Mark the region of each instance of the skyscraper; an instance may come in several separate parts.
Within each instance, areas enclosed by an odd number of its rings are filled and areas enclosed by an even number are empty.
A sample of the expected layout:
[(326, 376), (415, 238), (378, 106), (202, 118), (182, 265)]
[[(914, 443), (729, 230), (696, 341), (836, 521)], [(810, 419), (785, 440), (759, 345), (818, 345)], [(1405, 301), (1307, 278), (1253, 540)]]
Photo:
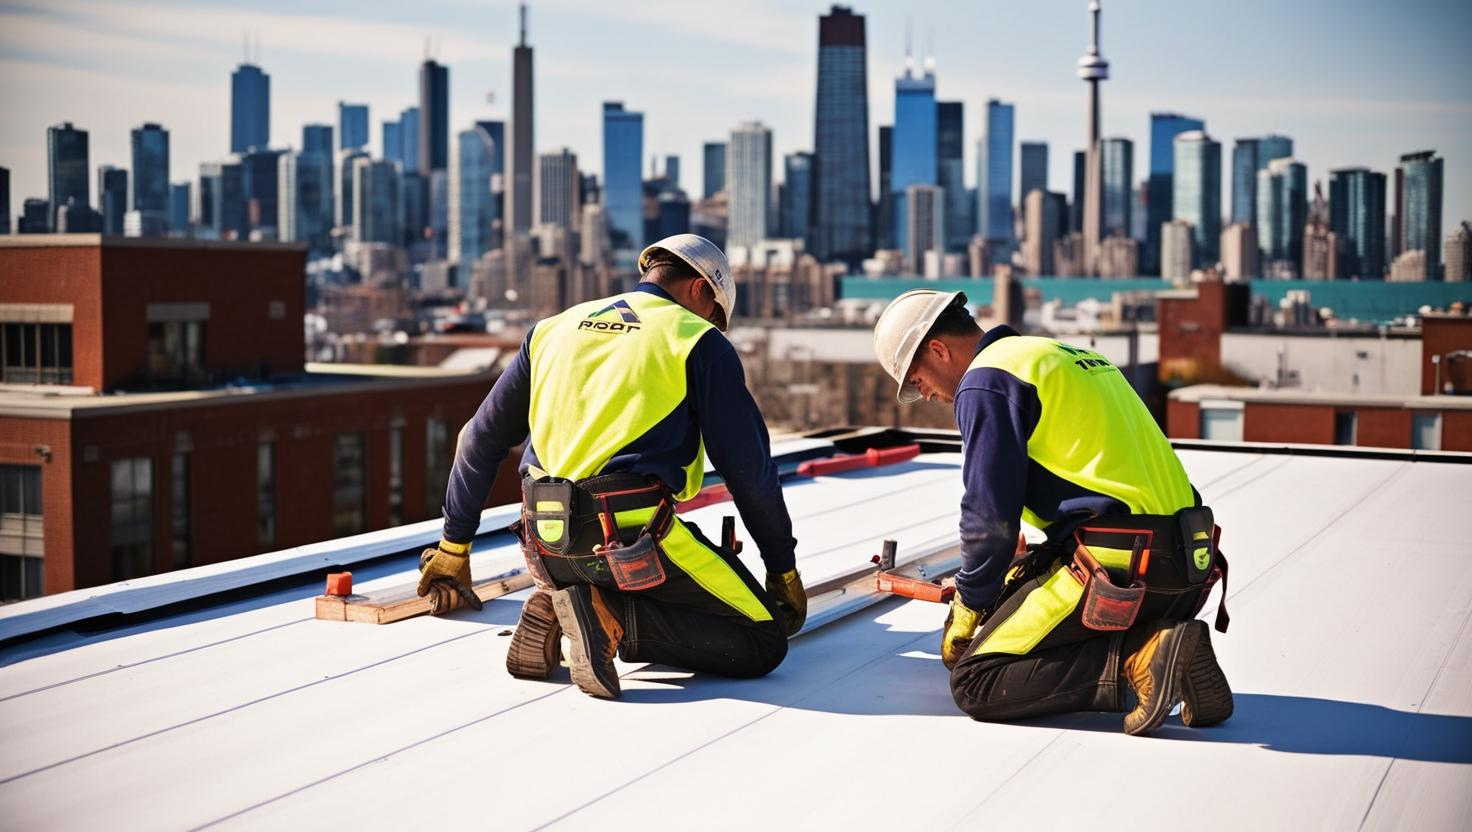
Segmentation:
[(1264, 137), (1238, 139), (1234, 147), (1232, 159), (1232, 222), (1241, 222), (1255, 227), (1257, 223), (1257, 173), (1265, 168), (1274, 159), (1292, 157), (1293, 145), (1291, 138), (1279, 135), (1269, 135)]
[(979, 232), (990, 241), (996, 241), (1000, 247), (1002, 261), (1006, 261), (1013, 237), (1012, 198), (1012, 159), (1014, 135), (1014, 106), (992, 99), (987, 102), (984, 123), (984, 135), (980, 141), (978, 158)]
[(641, 162), (643, 153), (643, 113), (624, 110), (622, 102), (604, 102), (603, 107), (603, 143), (604, 203), (607, 207), (610, 244), (615, 253), (625, 252), (624, 260), (628, 266), (644, 247)]
[(550, 225), (569, 230), (575, 230), (577, 221), (581, 219), (581, 207), (579, 200), (581, 180), (578, 171), (577, 158), (570, 148), (563, 148), (557, 151), (541, 154), (539, 158), (537, 201), (537, 224)]
[(302, 130), (302, 152), (308, 152), (325, 153), (330, 160), (334, 154), (333, 139), (333, 126), (326, 124), (304, 124)]
[(102, 233), (106, 235), (121, 236), (124, 231), (124, 216), (128, 209), (128, 170), (109, 165), (103, 165), (98, 168), (98, 186), (99, 201), (98, 208), (102, 218)]
[(245, 239), (249, 229), (247, 222), (243, 165), (238, 162), (201, 163), (199, 185), (199, 235), (212, 239)]
[(1443, 160), (1432, 150), (1401, 155), (1397, 178), (1402, 187), (1397, 203), (1401, 207), (1397, 218), (1401, 229), (1400, 239), (1404, 251), (1420, 250), (1425, 253), (1425, 280), (1441, 280), (1443, 183)]
[(350, 230), (354, 223), (354, 212), (356, 203), (354, 197), (354, 167), (358, 159), (368, 159), (370, 154), (360, 149), (346, 149), (339, 151), (336, 168), (334, 203), (336, 214), (336, 226)]
[(90, 205), (89, 172), (89, 139), (87, 131), (75, 128), (70, 121), (47, 128), (49, 227), (54, 230), (58, 228), (56, 217), (58, 209), (71, 201), (80, 206)]
[(1048, 148), (1047, 142), (1021, 142), (1019, 146), (1019, 198), (1024, 201), (1027, 195), (1034, 190), (1047, 190)]
[(395, 164), (361, 157), (353, 160), (353, 237), (360, 242), (374, 242), (402, 245), (402, 230), (399, 223), (400, 215), (399, 197), (400, 181), (400, 170)]
[[(404, 172), (420, 172), (421, 152), (420, 148), (421, 132), (420, 111), (418, 107), (410, 107), (401, 111), (399, 120), (397, 156), (394, 160), (399, 161)], [(386, 153), (385, 160), (390, 160)]]
[(1054, 244), (1063, 233), (1059, 223), (1067, 216), (1065, 198), (1062, 194), (1049, 192), (1041, 188), (1034, 188), (1027, 193), (1023, 200), (1024, 229), (1025, 235), (1021, 248), (1025, 270), (1033, 277), (1055, 275)]
[(170, 147), (169, 132), (156, 123), (146, 123), (133, 129), (130, 134), (132, 175), (132, 195), (129, 206), (142, 214), (142, 226), (146, 235), (160, 234), (167, 226), (167, 217), (169, 193)]
[(1101, 5), (1097, 0), (1091, 0), (1089, 7), (1091, 18), (1091, 36), (1088, 51), (1078, 62), (1078, 76), (1089, 85), (1088, 141), (1086, 149), (1085, 189), (1083, 213), (1083, 271), (1085, 275), (1097, 274), (1100, 242), (1103, 236), (1102, 202), (1103, 198), (1101, 149), (1100, 144), (1100, 82), (1107, 79), (1109, 65), (1100, 52)]
[(1160, 269), (1161, 224), (1174, 217), (1173, 204), (1174, 137), (1183, 132), (1204, 130), (1204, 121), (1173, 113), (1150, 113), (1150, 161), (1147, 198), (1146, 239), (1145, 255), (1142, 270), (1145, 274), (1158, 274)]
[(945, 213), (945, 248), (951, 250), (964, 250), (973, 234), (972, 228), (968, 226), (969, 214), (967, 207), (968, 194), (964, 180), (964, 109), (962, 101), (952, 102), (936, 102), (938, 139), (937, 156), (938, 174), (937, 183), (944, 193)]
[(1070, 231), (1081, 232), (1083, 211), (1083, 199), (1085, 188), (1086, 159), (1087, 155), (1085, 151), (1075, 151), (1073, 155), (1073, 183), (1072, 198), (1070, 204)]
[(821, 261), (841, 260), (854, 265), (872, 253), (867, 93), (865, 18), (844, 6), (835, 5), (819, 21), (818, 71), (813, 152), (813, 190), (810, 239), (813, 254)]
[(426, 173), (445, 170), (448, 165), (449, 154), (448, 99), (449, 85), (448, 68), (431, 59), (421, 63), (419, 79), (418, 169)]
[(191, 233), (191, 203), (192, 193), (191, 182), (186, 182), (171, 183), (169, 194), (168, 221), (168, 232), (171, 237), (188, 237)]
[(1292, 157), (1294, 151), (1292, 138), (1275, 134), (1270, 134), (1257, 139), (1257, 157), (1259, 170), (1266, 168), (1269, 163), (1276, 159)]
[(877, 147), (879, 199), (875, 209), (876, 248), (884, 250), (896, 249), (895, 229), (894, 198), (892, 187), (893, 129), (891, 125), (881, 125), (878, 129)]
[(943, 254), (945, 249), (945, 195), (942, 189), (934, 185), (915, 183), (907, 187), (903, 202), (906, 207), (904, 236), (908, 244), (905, 257), (906, 267), (911, 274), (940, 277), (940, 274), (929, 275), (926, 268), (927, 253)]
[(1107, 138), (1100, 141), (1102, 168), (1102, 238), (1117, 236), (1130, 236), (1132, 223), (1133, 142), (1124, 138)]
[(10, 203), (10, 172), (8, 168), (0, 167), (0, 234), (11, 234)]
[(1195, 258), (1193, 265), (1213, 265), (1218, 261), (1221, 229), (1221, 167), (1220, 144), (1201, 131), (1189, 131), (1175, 136), (1173, 170), (1173, 201), (1174, 219), (1191, 223)]
[(1265, 169), (1259, 172), (1257, 185), (1258, 197), (1257, 220), (1258, 239), (1265, 273), (1276, 276), (1297, 276), (1301, 272), (1303, 232), (1307, 216), (1307, 173), (1304, 165), (1289, 158), (1271, 160)]
[(908, 254), (914, 254), (906, 236), (909, 223), (907, 215), (906, 194), (910, 185), (936, 185), (938, 170), (938, 117), (935, 99), (935, 77), (928, 60), (923, 72), (916, 73), (912, 56), (907, 55), (903, 74), (895, 81), (895, 116), (892, 136), (890, 189), (893, 196), (896, 246)]
[(255, 147), (263, 148), (269, 145), (270, 125), (270, 76), (256, 66), (243, 62), (231, 75), (231, 137), (230, 152), (238, 154), (244, 153)]
[(338, 101), (338, 130), (340, 143), (338, 150), (351, 150), (362, 149), (369, 143), (369, 109), (367, 104), (354, 104)]
[(724, 189), (725, 185), (726, 155), (726, 144), (722, 142), (706, 142), (703, 146), (702, 162), (703, 166), (703, 198), (709, 198)]
[(768, 237), (770, 196), (772, 191), (772, 134), (770, 129), (757, 122), (744, 122), (732, 130), (728, 142), (727, 162), (728, 226), (726, 243), (728, 248), (754, 246)]
[(1329, 229), (1347, 244), (1348, 248), (1344, 272), (1350, 277), (1382, 278), (1385, 273), (1385, 240), (1386, 178), (1384, 174), (1359, 167), (1330, 170), (1329, 213)]
[[(532, 217), (532, 189), (534, 145), (533, 68), (533, 50), (527, 43), (527, 8), (523, 3), (520, 7), (520, 42), (513, 48), (512, 65), (512, 108), (507, 157), (509, 180), (506, 190), (507, 236), (525, 233), (530, 229)], [(607, 118), (605, 114), (605, 171), (607, 171)], [(642, 154), (642, 116), (640, 116), (639, 130), (640, 138), (639, 154)], [(634, 229), (632, 239), (639, 240), (643, 234)], [(639, 168), (636, 156), (635, 172), (636, 178)], [(610, 205), (610, 219), (612, 222), (612, 209)]]
[(451, 159), (450, 194), (449, 260), (466, 269), (499, 243), (501, 218), (497, 192), (492, 189), (500, 184), (504, 161), (504, 123), (500, 121), (482, 121), (472, 129), (458, 133), (456, 153)]
[(669, 188), (676, 190), (680, 189), (680, 156), (673, 154), (669, 154), (665, 156), (665, 177)]
[(285, 153), (279, 159), (278, 211), (277, 224), (279, 240), (293, 242), (306, 242), (312, 255), (325, 255), (331, 252), (330, 233), (334, 217), (334, 188), (330, 127), (325, 150), (307, 150), (297, 153)]
[(778, 237), (808, 241), (812, 208), (813, 168), (813, 153), (799, 152), (786, 155), (784, 159), (784, 172)]

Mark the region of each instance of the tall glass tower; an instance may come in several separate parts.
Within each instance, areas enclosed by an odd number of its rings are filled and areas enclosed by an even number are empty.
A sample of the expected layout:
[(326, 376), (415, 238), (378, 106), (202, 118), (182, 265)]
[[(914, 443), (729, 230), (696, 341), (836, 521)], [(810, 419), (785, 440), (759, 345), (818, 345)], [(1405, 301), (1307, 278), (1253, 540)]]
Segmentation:
[(767, 237), (770, 226), (769, 208), (772, 190), (772, 134), (770, 129), (757, 122), (745, 122), (733, 129), (728, 142), (727, 163), (727, 192), (729, 196), (727, 247), (754, 246)]
[(819, 17), (819, 39), (813, 163), (813, 190), (810, 239), (813, 253), (822, 261), (840, 260), (853, 265), (872, 254), (866, 59), (865, 18), (847, 7), (834, 5), (829, 14)]
[(500, 210), (493, 187), (503, 175), (504, 157), (504, 123), (500, 121), (483, 121), (457, 135), (456, 155), (452, 159), (450, 185), (450, 217), (448, 253), (450, 260), (466, 268), (499, 243)]
[(1102, 219), (1101, 238), (1116, 236), (1130, 236), (1132, 223), (1133, 142), (1124, 138), (1109, 138), (1101, 140), (1100, 147), (1102, 162)]
[(1381, 278), (1385, 275), (1385, 243), (1386, 175), (1359, 167), (1330, 170), (1329, 211), (1330, 230), (1347, 242), (1350, 250), (1345, 274), (1352, 277)]
[[(506, 190), (507, 235), (525, 233), (531, 228), (533, 195), (534, 119), (533, 49), (527, 42), (527, 8), (523, 3), (520, 7), (520, 42), (513, 48), (512, 65), (512, 110), (508, 141), (508, 184)], [(639, 132), (642, 140), (642, 120)]]
[(169, 195), (170, 140), (168, 131), (154, 123), (146, 123), (131, 130), (132, 188), (131, 209), (138, 211), (143, 215), (142, 227), (152, 233), (162, 230), (166, 225)]
[(907, 56), (904, 74), (895, 81), (895, 115), (892, 136), (891, 182), (895, 219), (895, 239), (897, 247), (909, 254), (911, 248), (906, 234), (909, 223), (907, 215), (906, 190), (913, 185), (936, 185), (938, 169), (938, 116), (935, 98), (935, 76), (929, 68), (919, 75), (914, 71), (913, 60)]
[(1046, 142), (1021, 142), (1019, 146), (1019, 199), (1023, 201), (1032, 190), (1047, 190), (1048, 146)]
[(270, 122), (270, 76), (256, 66), (251, 64), (241, 64), (231, 75), (231, 140), (230, 151), (237, 154), (246, 152), (253, 148), (266, 148), (269, 144)]
[(1178, 134), (1174, 140), (1173, 181), (1173, 219), (1191, 222), (1196, 265), (1213, 265), (1219, 258), (1221, 205), (1221, 165), (1220, 144), (1200, 130)]
[(1397, 221), (1401, 228), (1400, 236), (1402, 251), (1420, 250), (1425, 253), (1425, 280), (1441, 280), (1441, 260), (1443, 247), (1441, 238), (1443, 191), (1443, 160), (1431, 150), (1403, 155), (1398, 173), (1402, 191), (1397, 201), (1401, 208)]
[(1183, 132), (1204, 130), (1204, 121), (1175, 113), (1150, 113), (1150, 162), (1147, 185), (1147, 206), (1145, 255), (1142, 270), (1144, 274), (1158, 274), (1160, 267), (1160, 239), (1162, 223), (1170, 221), (1175, 214), (1173, 208), (1174, 138)]
[(447, 169), (449, 157), (448, 104), (449, 80), (447, 67), (432, 60), (427, 60), (421, 65), (419, 77), (418, 169), (426, 174)]
[(725, 188), (726, 146), (725, 142), (706, 142), (703, 146), (702, 160), (703, 174), (703, 198), (709, 198)]
[(360, 149), (368, 144), (369, 118), (369, 109), (367, 104), (351, 104), (339, 100), (338, 105), (339, 114), (338, 127), (340, 142), (339, 149)]
[(1257, 189), (1258, 193), (1257, 219), (1258, 243), (1265, 265), (1277, 261), (1291, 263), (1295, 274), (1301, 269), (1304, 226), (1307, 218), (1307, 173), (1304, 165), (1289, 158), (1273, 159), (1258, 175)]
[(952, 102), (937, 102), (938, 154), (938, 184), (943, 191), (944, 213), (944, 247), (951, 250), (964, 250), (973, 234), (968, 207), (968, 195), (964, 180), (964, 109), (962, 101)]
[(979, 231), (990, 240), (999, 240), (1010, 246), (1013, 235), (1012, 200), (1012, 158), (1014, 138), (1014, 105), (992, 99), (987, 102), (984, 124), (985, 132), (979, 146)]
[(624, 110), (622, 102), (604, 102), (603, 107), (603, 148), (604, 202), (607, 212), (611, 246), (615, 253), (624, 252), (629, 263), (644, 248), (642, 192), (643, 113)]
[(47, 128), (49, 221), (51, 230), (57, 228), (57, 210), (72, 199), (78, 207), (90, 205), (89, 166), (89, 136), (87, 131), (75, 128), (70, 121)]
[(780, 237), (807, 241), (810, 237), (810, 222), (812, 211), (812, 181), (813, 153), (798, 152), (786, 155), (784, 159), (784, 172), (780, 210)]

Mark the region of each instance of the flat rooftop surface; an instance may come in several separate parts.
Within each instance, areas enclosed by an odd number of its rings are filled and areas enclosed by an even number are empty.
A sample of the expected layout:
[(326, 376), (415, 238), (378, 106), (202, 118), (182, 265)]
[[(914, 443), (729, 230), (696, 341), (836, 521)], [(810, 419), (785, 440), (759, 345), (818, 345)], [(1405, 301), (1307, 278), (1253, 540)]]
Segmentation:
[[(64, 630), (0, 649), (0, 827), (9, 829), (362, 828), (813, 828), (1472, 829), (1472, 547), (1465, 533), (1472, 464), (1185, 449), (1180, 456), (1224, 528), (1222, 547), (1231, 560), (1231, 633), (1212, 635), (1236, 696), (1236, 715), (1220, 727), (1191, 731), (1173, 717), (1151, 737), (1124, 736), (1118, 714), (1083, 714), (1012, 724), (978, 724), (955, 709), (938, 653), (942, 606), (894, 598), (794, 639), (786, 663), (764, 680), (730, 681), (654, 666), (623, 665), (625, 696), (614, 703), (585, 697), (560, 673), (549, 683), (508, 677), (503, 660), (525, 591), (465, 612), (380, 626), (314, 620), (320, 574), (299, 586), (99, 632)], [(898, 539), (901, 550), (955, 539), (960, 455), (930, 452), (902, 465), (791, 482), (786, 489), (808, 584), (867, 561), (885, 536)], [(411, 553), (354, 574), (361, 592), (414, 579)], [(507, 534), (491, 533), (477, 544), (477, 573), (518, 558)], [(685, 515), (713, 534), (729, 503)]]

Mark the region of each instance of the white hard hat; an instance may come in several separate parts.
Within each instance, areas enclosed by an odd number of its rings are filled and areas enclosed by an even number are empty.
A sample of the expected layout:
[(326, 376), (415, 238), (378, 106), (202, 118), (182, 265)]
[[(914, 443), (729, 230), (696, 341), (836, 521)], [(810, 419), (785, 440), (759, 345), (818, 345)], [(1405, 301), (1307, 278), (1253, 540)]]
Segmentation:
[(736, 287), (727, 258), (719, 247), (706, 238), (694, 234), (684, 233), (665, 238), (645, 248), (639, 256), (638, 267), (641, 278), (649, 268), (651, 255), (662, 250), (677, 256), (691, 266), (712, 288), (723, 318), (719, 326), (722, 332), (727, 331), (733, 312), (736, 299)]
[(925, 289), (906, 291), (898, 297), (884, 310), (876, 324), (874, 334), (876, 354), (881, 365), (899, 384), (897, 398), (902, 404), (918, 401), (922, 396), (915, 386), (906, 382), (910, 367), (923, 339), (943, 312), (952, 305), (966, 303), (964, 292), (943, 292)]

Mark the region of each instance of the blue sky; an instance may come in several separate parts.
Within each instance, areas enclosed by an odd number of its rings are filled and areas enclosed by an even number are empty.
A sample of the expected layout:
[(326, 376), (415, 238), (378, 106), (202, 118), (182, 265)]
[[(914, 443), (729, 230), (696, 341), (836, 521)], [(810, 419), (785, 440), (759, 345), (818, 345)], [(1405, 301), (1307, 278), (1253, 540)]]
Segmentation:
[[(307, 0), (230, 3), (213, 0), (0, 0), (0, 166), (11, 168), (11, 216), (26, 196), (45, 196), (45, 127), (66, 119), (91, 131), (92, 164), (128, 164), (128, 129), (145, 121), (160, 121), (173, 132), (172, 179), (196, 179), (199, 162), (221, 158), (228, 149), (228, 83), (247, 31), (260, 38), (260, 63), (272, 76), (272, 144), (295, 147), (303, 122), (333, 122), (337, 99), (369, 102), (375, 150), (381, 121), (416, 103), (417, 65), (429, 47), (451, 68), (451, 130), (508, 113), (510, 48), (516, 37), (515, 3), (479, 0)], [(1228, 159), (1233, 138), (1275, 132), (1292, 136), (1313, 180), (1337, 166), (1364, 165), (1389, 173), (1402, 152), (1436, 148), (1446, 159), (1445, 227), (1472, 217), (1472, 57), (1472, 2), (1407, 0), (1393, 4), (1366, 0), (1206, 3), (1189, 0), (1104, 0), (1103, 49), (1113, 68), (1103, 94), (1103, 132), (1135, 139), (1137, 178), (1146, 167), (1148, 112), (1167, 109), (1202, 117)], [(530, 41), (536, 50), (538, 150), (571, 146), (586, 171), (601, 166), (600, 102), (617, 99), (646, 114), (646, 155), (679, 153), (686, 189), (699, 188), (701, 141), (723, 138), (738, 122), (757, 118), (773, 128), (777, 153), (811, 149), (817, 17), (828, 4), (745, 0), (741, 4), (690, 0), (540, 0), (531, 3)], [(991, 96), (1016, 103), (1017, 139), (1050, 142), (1050, 188), (1071, 189), (1070, 153), (1083, 144), (1086, 86), (1073, 73), (1089, 32), (1085, 0), (890, 0), (854, 4), (868, 19), (871, 130), (893, 119), (893, 78), (902, 66), (907, 19), (918, 51), (934, 51), (940, 98), (966, 102), (968, 177), (973, 183), (982, 104)]]

